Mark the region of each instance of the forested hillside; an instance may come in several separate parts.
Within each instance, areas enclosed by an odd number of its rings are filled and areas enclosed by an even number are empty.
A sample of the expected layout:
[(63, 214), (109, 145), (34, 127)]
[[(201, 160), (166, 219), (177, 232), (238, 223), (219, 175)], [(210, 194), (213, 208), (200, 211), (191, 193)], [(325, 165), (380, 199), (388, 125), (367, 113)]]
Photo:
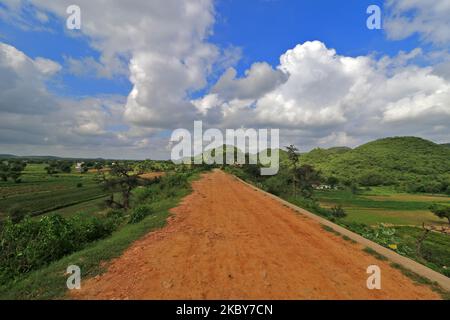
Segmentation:
[(363, 186), (390, 185), (396, 185), (410, 192), (445, 192), (450, 193), (450, 148), (417, 137), (395, 137), (373, 141), (353, 149), (344, 148), (316, 149), (301, 156), (300, 161), (311, 165), (322, 172), (323, 176), (327, 177), (334, 176), (344, 183), (357, 183)]

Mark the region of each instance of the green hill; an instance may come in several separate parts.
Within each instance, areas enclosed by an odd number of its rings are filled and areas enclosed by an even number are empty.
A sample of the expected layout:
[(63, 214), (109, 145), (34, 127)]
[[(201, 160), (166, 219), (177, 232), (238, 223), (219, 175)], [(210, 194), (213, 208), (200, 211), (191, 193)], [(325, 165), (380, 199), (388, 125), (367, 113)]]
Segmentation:
[(334, 176), (344, 183), (357, 183), (364, 186), (385, 185), (396, 185), (413, 192), (437, 192), (450, 191), (450, 148), (417, 137), (394, 137), (373, 141), (353, 149), (344, 148), (316, 149), (301, 156), (301, 162), (310, 164), (322, 172), (325, 177)]

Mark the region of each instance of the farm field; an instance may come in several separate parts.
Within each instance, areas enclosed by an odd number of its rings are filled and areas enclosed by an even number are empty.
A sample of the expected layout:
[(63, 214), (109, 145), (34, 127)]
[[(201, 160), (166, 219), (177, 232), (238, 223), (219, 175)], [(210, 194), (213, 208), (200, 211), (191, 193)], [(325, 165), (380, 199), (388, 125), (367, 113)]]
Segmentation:
[(98, 206), (106, 196), (105, 192), (99, 187), (95, 181), (95, 174), (61, 173), (49, 176), (45, 170), (46, 164), (29, 164), (23, 173), (21, 183), (5, 182), (0, 182), (0, 219), (3, 219), (12, 212), (19, 212), (22, 214), (28, 214), (32, 216), (38, 216), (56, 211), (61, 214), (72, 214), (81, 211), (94, 212), (98, 210)]
[(343, 220), (349, 222), (363, 223), (369, 225), (375, 225), (380, 223), (396, 225), (402, 225), (421, 226), (422, 223), (440, 225), (448, 225), (448, 220), (437, 218), (428, 208), (434, 203), (446, 205), (450, 205), (450, 197), (443, 195), (410, 194), (402, 193), (398, 193), (390, 188), (382, 187), (373, 187), (368, 191), (362, 191), (355, 195), (348, 190), (315, 191), (315, 195), (323, 207), (329, 208), (335, 205), (341, 205), (348, 214)]
[[(449, 276), (450, 256), (450, 235), (432, 232), (423, 243), (423, 256), (417, 256), (417, 241), (423, 233), (422, 224), (448, 228), (448, 220), (439, 218), (429, 210), (430, 205), (434, 203), (445, 205), (450, 205), (450, 197), (445, 195), (413, 194), (400, 193), (390, 188), (382, 187), (373, 187), (368, 191), (362, 191), (355, 195), (347, 190), (318, 191), (314, 194), (318, 199), (321, 206), (325, 208), (329, 208), (340, 204), (348, 215), (340, 220), (355, 231), (385, 246), (395, 245), (397, 252), (413, 259), (439, 272)], [(362, 226), (367, 225), (378, 231), (368, 233)]]

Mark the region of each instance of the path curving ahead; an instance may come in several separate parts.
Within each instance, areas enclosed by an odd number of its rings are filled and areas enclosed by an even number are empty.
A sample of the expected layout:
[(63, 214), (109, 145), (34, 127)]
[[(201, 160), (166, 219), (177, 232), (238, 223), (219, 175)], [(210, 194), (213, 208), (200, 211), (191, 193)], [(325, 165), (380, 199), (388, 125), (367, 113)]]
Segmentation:
[[(179, 207), (172, 210), (174, 214), (165, 228), (149, 234), (133, 244), (122, 256), (112, 262), (107, 272), (101, 276), (82, 282), (82, 290), (72, 295), (78, 299), (440, 299), (438, 295), (425, 286), (416, 285), (396, 269), (364, 252), (360, 245), (351, 243), (326, 231), (315, 221), (299, 214), (221, 171), (214, 171), (203, 176), (200, 180), (193, 183), (193, 193), (185, 198)], [(366, 284), (367, 277), (366, 270), (369, 265), (379, 265), (382, 273), (382, 290), (368, 290)]]

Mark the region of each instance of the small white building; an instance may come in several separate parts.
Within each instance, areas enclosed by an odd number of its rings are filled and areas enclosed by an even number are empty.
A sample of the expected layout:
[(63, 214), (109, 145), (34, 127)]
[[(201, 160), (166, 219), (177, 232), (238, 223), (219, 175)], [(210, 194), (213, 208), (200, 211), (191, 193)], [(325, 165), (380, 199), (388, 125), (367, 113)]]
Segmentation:
[(316, 190), (336, 190), (337, 188), (330, 185), (322, 184), (320, 185), (313, 185), (313, 188)]
[(83, 171), (83, 165), (86, 163), (82, 162), (79, 162), (78, 164), (77, 162), (75, 168), (78, 173), (82, 173)]

